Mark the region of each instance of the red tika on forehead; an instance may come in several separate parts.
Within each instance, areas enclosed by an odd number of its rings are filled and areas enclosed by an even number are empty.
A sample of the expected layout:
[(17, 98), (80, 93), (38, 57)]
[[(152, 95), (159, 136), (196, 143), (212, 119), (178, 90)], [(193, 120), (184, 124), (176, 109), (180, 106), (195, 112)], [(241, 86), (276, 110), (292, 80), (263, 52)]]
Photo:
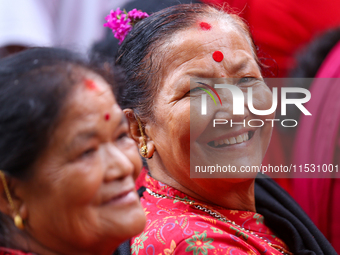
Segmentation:
[(200, 24), (199, 24), (201, 29), (204, 30), (210, 30), (211, 29), (211, 25), (209, 23), (205, 22), (200, 22)]
[(213, 59), (217, 62), (221, 62), (223, 60), (224, 56), (222, 52), (220, 51), (215, 51), (213, 54)]
[(97, 89), (97, 87), (93, 80), (87, 79), (84, 80), (84, 81), (86, 88), (91, 89), (89, 90), (93, 90)]

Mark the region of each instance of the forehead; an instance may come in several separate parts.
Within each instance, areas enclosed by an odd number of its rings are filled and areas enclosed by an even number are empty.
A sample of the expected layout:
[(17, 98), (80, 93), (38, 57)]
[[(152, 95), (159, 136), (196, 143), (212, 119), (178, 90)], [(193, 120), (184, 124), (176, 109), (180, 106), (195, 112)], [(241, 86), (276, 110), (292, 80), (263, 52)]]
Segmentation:
[[(166, 47), (165, 56), (165, 62), (163, 66), (166, 66), (167, 71), (170, 72), (178, 67), (183, 68), (200, 64), (218, 68), (223, 68), (232, 73), (236, 69), (245, 62), (250, 61), (255, 63), (255, 58), (254, 60), (252, 49), (245, 35), (232, 25), (228, 24), (224, 21), (214, 21), (207, 19), (202, 19), (189, 29), (176, 33)], [(214, 61), (213, 54), (216, 51), (221, 51), (224, 56), (223, 61), (219, 64)], [(204, 25), (202, 30), (202, 21)]]
[(84, 76), (82, 80), (77, 84), (67, 100), (64, 110), (64, 118), (72, 120), (76, 116), (80, 117), (98, 113), (101, 109), (106, 108), (110, 109), (116, 102), (111, 89), (109, 85), (103, 78), (96, 74), (91, 72), (87, 72)]

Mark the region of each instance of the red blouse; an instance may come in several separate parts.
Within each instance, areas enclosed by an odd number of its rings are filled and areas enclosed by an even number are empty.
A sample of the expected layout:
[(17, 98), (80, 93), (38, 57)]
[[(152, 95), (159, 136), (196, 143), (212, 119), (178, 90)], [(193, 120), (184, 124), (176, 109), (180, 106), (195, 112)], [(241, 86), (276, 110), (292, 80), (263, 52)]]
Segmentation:
[[(210, 205), (209, 206), (220, 213), (228, 220), (234, 221), (238, 225), (255, 233), (253, 234), (242, 230), (235, 225), (218, 220), (207, 213), (193, 207), (193, 206), (179, 200), (177, 198), (187, 201), (200, 202), (175, 189), (160, 182), (147, 175), (146, 178), (146, 187), (153, 192), (176, 199), (172, 199), (161, 197), (156, 197), (145, 192), (141, 202), (147, 216), (147, 225), (143, 232), (138, 236), (132, 239), (131, 244), (131, 254), (157, 254), (155, 255), (163, 254), (167, 255), (174, 254), (191, 254), (195, 255), (204, 254), (271, 254), (282, 254), (280, 251), (270, 246), (266, 241), (270, 243), (288, 250), (288, 248), (282, 240), (275, 236), (271, 230), (264, 223), (264, 217), (257, 213), (247, 211), (229, 210)], [(255, 234), (263, 238), (256, 237)]]

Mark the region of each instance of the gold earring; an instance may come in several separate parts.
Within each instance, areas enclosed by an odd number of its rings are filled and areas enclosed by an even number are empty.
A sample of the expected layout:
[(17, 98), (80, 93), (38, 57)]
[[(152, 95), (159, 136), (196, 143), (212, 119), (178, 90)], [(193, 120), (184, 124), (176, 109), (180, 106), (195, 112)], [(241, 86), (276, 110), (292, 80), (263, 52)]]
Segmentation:
[(16, 227), (21, 230), (25, 229), (24, 228), (23, 220), (22, 220), (21, 216), (17, 213), (14, 218), (14, 222)]
[(10, 206), (15, 214), (14, 221), (15, 226), (20, 229), (23, 230), (24, 228), (23, 220), (22, 219), (18, 212), (15, 209), (15, 207), (9, 191), (5, 177), (4, 171), (0, 170), (0, 177), (1, 177), (5, 192), (10, 205)]
[(146, 158), (148, 153), (148, 150), (146, 145), (143, 145), (140, 150), (142, 157)]
[(148, 149), (147, 147), (145, 135), (144, 135), (141, 122), (139, 118), (135, 115), (135, 117), (138, 123), (140, 132), (143, 140), (143, 145), (140, 150), (141, 156), (145, 158), (147, 157), (148, 153)]

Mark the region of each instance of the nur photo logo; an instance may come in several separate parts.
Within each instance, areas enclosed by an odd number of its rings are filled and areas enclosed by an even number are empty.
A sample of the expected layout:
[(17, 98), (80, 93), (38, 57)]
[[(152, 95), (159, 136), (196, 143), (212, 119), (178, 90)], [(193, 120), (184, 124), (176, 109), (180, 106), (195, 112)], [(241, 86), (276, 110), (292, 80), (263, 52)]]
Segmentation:
[[(247, 97), (245, 99), (244, 91), (236, 85), (221, 83), (215, 84), (211, 86), (203, 82), (196, 81), (196, 83), (204, 87), (197, 87), (207, 93), (201, 95), (201, 115), (207, 115), (208, 108), (207, 95), (208, 94), (217, 107), (217, 103), (211, 91), (217, 96), (221, 106), (223, 106), (222, 98), (215, 89), (226, 89), (232, 94), (232, 101), (233, 115), (245, 115), (245, 100), (247, 100), (247, 106), (250, 112), (258, 116), (264, 116), (272, 114), (277, 110), (278, 104), (278, 87), (272, 87), (272, 106), (268, 109), (262, 110), (254, 108), (253, 95), (253, 89), (250, 85), (246, 90)], [(281, 101), (281, 115), (286, 117), (287, 111), (287, 105), (294, 105), (305, 115), (312, 115), (303, 104), (307, 103), (311, 98), (311, 92), (304, 88), (292, 87), (280, 87)], [(295, 127), (299, 123), (294, 119), (266, 119), (266, 121), (271, 121), (273, 127), (275, 121), (280, 121), (283, 127)], [(232, 120), (222, 119), (213, 119), (213, 126), (229, 123), (231, 126), (237, 124), (242, 124), (246, 126), (245, 119), (243, 122), (233, 123)], [(250, 119), (247, 124), (251, 127), (263, 127), (264, 121), (259, 119)], [(300, 98), (288, 98), (288, 93), (301, 94)], [(251, 125), (255, 122), (260, 122), (260, 125)], [(293, 125), (288, 125), (289, 122), (293, 122)]]

